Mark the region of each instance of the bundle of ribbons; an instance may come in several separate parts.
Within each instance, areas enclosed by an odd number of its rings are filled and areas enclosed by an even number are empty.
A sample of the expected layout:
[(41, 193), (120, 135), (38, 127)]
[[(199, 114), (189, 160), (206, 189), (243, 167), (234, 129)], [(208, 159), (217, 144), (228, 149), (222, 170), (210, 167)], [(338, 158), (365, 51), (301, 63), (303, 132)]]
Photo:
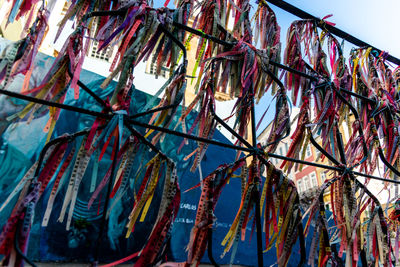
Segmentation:
[[(218, 219), (218, 214), (214, 215), (214, 211), (223, 188), (233, 177), (237, 177), (241, 179), (241, 200), (240, 207), (232, 224), (222, 243), (225, 248), (222, 257), (232, 249), (230, 260), (231, 265), (234, 261), (240, 238), (243, 242), (245, 238), (247, 226), (252, 216), (252, 211), (255, 205), (256, 197), (260, 181), (260, 170), (261, 166), (265, 167), (266, 177), (264, 183), (260, 200), (260, 213), (264, 214), (264, 222), (263, 227), (266, 238), (266, 251), (270, 249), (275, 245), (276, 249), (277, 259), (278, 266), (286, 266), (291, 255), (292, 247), (297, 241), (301, 224), (301, 214), (299, 202), (299, 197), (294, 183), (284, 176), (282, 172), (277, 169), (271, 164), (265, 161), (265, 165), (254, 159), (249, 167), (246, 166), (246, 161), (242, 159), (232, 164), (220, 166), (212, 173), (205, 178), (201, 183), (202, 189), (197, 211), (195, 224), (191, 231), (190, 240), (187, 248), (188, 252), (188, 257), (186, 262), (180, 263), (166, 262), (160, 266), (198, 266), (206, 250), (209, 238), (209, 231), (212, 231), (214, 221)], [(186, 191), (192, 190), (200, 186), (199, 184)], [(254, 218), (252, 232), (254, 232), (255, 222)], [(234, 173), (241, 169), (239, 174)]]
[[(304, 159), (306, 147), (308, 146), (311, 138), (317, 134), (321, 137), (322, 148), (335, 157), (339, 154), (336, 136), (342, 123), (345, 121), (349, 129), (351, 125), (349, 117), (352, 101), (349, 95), (344, 95), (339, 91), (342, 89), (351, 90), (351, 77), (349, 69), (344, 61), (341, 45), (330, 33), (323, 31), (319, 36), (316, 22), (308, 20), (294, 21), (288, 31), (288, 38), (287, 42), (292, 44), (286, 47), (285, 56), (285, 63), (297, 70), (310, 74), (313, 80), (293, 73), (286, 73), (286, 78), (285, 82), (288, 90), (292, 90), (292, 100), (295, 105), (298, 100), (300, 89), (300, 109), (297, 127), (292, 136), (292, 141), (287, 156)], [(330, 70), (327, 66), (327, 56), (322, 48), (324, 42), (327, 38), (329, 56)], [(361, 141), (362, 137), (356, 128), (353, 134), (355, 135), (353, 140)], [(286, 168), (291, 168), (292, 164), (284, 161), (282, 167), (287, 164)], [(331, 76), (334, 82), (328, 81)], [(356, 155), (366, 156), (359, 153)], [(305, 55), (303, 58), (303, 50)], [(324, 155), (320, 158), (324, 159)]]
[[(270, 134), (267, 140), (266, 149), (267, 152), (274, 152), (277, 148), (281, 140), (287, 137), (290, 133), (290, 114), (289, 107), (288, 98), (286, 94), (286, 90), (283, 88), (277, 91), (276, 98), (276, 105), (275, 109), (276, 109), (274, 120), (273, 120), (271, 129)], [(258, 125), (260, 124), (264, 116), (268, 110), (268, 108), (263, 115)]]
[[(261, 3), (257, 13), (257, 20), (261, 26), (267, 16), (269, 24), (258, 27), (260, 32), (266, 35), (261, 37), (262, 49), (258, 49), (251, 44), (252, 36), (249, 17), (249, 1), (238, 1), (237, 5), (232, 1), (203, 1), (199, 6), (199, 12), (192, 25), (205, 33), (227, 41), (232, 41), (232, 47), (221, 46), (201, 38), (199, 39), (196, 52), (196, 62), (192, 75), (198, 74), (198, 79), (194, 89), (201, 95), (203, 90), (198, 90), (201, 84), (202, 79), (208, 79), (211, 75), (216, 79), (214, 91), (229, 94), (231, 98), (239, 97), (232, 113), (236, 115), (235, 127), (241, 136), (247, 138), (247, 125), (250, 120), (251, 99), (254, 97), (258, 102), (273, 83), (271, 76), (277, 73), (277, 68), (270, 65), (269, 60), (279, 61), (280, 55), (280, 29), (276, 22), (275, 14), (265, 3)], [(235, 23), (233, 35), (229, 34), (225, 29), (229, 20), (231, 15)], [(206, 64), (211, 61), (213, 68), (207, 68)], [(186, 39), (187, 43), (192, 37), (192, 33)], [(196, 70), (201, 61), (200, 70)], [(206, 72), (212, 70), (212, 74)]]
[[(156, 263), (156, 260), (159, 260), (159, 255), (165, 248), (172, 225), (178, 213), (180, 202), (180, 189), (178, 183), (178, 179), (174, 162), (166, 161), (166, 175), (164, 185), (161, 196), (161, 201), (155, 222), (149, 237), (143, 249), (139, 253), (135, 253), (131, 256), (137, 256), (139, 257), (134, 266), (148, 266)], [(155, 189), (159, 178), (160, 164), (165, 161), (160, 159), (159, 154), (149, 162), (149, 166), (138, 193), (136, 197), (135, 204), (133, 209), (129, 218), (127, 238), (133, 230), (134, 225), (141, 208), (146, 201), (140, 220), (143, 221), (155, 192)], [(128, 257), (123, 260), (126, 261), (132, 257)], [(120, 264), (121, 260), (116, 263)]]

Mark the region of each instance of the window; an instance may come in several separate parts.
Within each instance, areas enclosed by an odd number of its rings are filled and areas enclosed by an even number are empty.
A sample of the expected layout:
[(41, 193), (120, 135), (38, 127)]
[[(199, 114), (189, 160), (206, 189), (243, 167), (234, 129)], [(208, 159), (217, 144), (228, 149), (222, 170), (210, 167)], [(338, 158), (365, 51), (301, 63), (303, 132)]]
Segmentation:
[(151, 62), (150, 64), (149, 71), (148, 73), (157, 76), (155, 77), (160, 76), (166, 78), (167, 78), (167, 72), (165, 67), (161, 66), (161, 70), (158, 76), (157, 73), (157, 66), (156, 62)]
[[(145, 73), (157, 76), (155, 77), (156, 79), (159, 77), (168, 78), (169, 76), (169, 68), (166, 67), (166, 65), (158, 66), (157, 64), (157, 60), (154, 56), (154, 54), (153, 53), (151, 57), (147, 62)], [(157, 74), (157, 69), (160, 68), (158, 75)]]
[(325, 171), (324, 171), (320, 173), (321, 175), (321, 182), (324, 183), (325, 182), (327, 178), (326, 179), (327, 176)]
[(325, 204), (325, 210), (329, 210), (330, 212), (331, 208), (331, 204), (330, 203), (326, 203), (328, 204)]
[(283, 155), (283, 148), (281, 147), (279, 147), (279, 155)]
[(316, 150), (316, 160), (319, 160), (321, 155), (321, 152), (318, 150)]
[(303, 179), (299, 179), (297, 182), (297, 186), (298, 186), (299, 193), (304, 191), (304, 186), (302, 180)]
[(288, 141), (286, 144), (285, 142), (285, 156), (287, 154), (289, 147)]
[(305, 176), (304, 178), (305, 190), (309, 190), (311, 187), (311, 185), (310, 180), (308, 176)]
[(310, 145), (308, 145), (306, 149), (306, 158), (308, 158), (312, 156), (312, 153)]
[(318, 184), (316, 174), (315, 172), (312, 172), (310, 175), (311, 184), (313, 188), (318, 186)]
[(99, 42), (94, 40), (91, 45), (89, 52), (89, 57), (98, 59), (103, 61), (110, 62), (112, 55), (113, 46), (109, 45), (98, 52), (99, 44)]

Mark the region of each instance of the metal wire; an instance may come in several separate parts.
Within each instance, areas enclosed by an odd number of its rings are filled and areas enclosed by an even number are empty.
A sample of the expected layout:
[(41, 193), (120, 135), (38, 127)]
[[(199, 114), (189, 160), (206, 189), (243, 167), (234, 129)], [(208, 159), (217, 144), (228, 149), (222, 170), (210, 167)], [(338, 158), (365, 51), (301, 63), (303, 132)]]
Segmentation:
[[(186, 134), (160, 127), (138, 122), (132, 119), (169, 108), (172, 108), (174, 105), (156, 109), (134, 115), (126, 121), (132, 124), (142, 127), (148, 128), (167, 133), (172, 134), (193, 140), (248, 152), (256, 154), (265, 161), (263, 157), (264, 153), (257, 148), (254, 115), (254, 102), (252, 108), (252, 125), (253, 145), (251, 145), (239, 135), (221, 119), (215, 115), (216, 120), (226, 129), (242, 142), (246, 147), (237, 146)], [(32, 102), (99, 117), (107, 118), (111, 118), (113, 114), (107, 114), (67, 105), (48, 101), (0, 89), (0, 93)], [(340, 172), (345, 171), (344, 167), (338, 167), (300, 160), (271, 153), (266, 153), (270, 157), (276, 158)], [(309, 14), (286, 3), (280, 0), (266, 0), (269, 2), (289, 12), (306, 19), (317, 19)], [(211, 36), (182, 24), (174, 22), (175, 26), (227, 47), (231, 47), (235, 44), (218, 39), (217, 37)], [(350, 42), (359, 46), (370, 46), (370, 45), (336, 28), (326, 24), (325, 27), (334, 34), (345, 39)], [(105, 16), (114, 15), (118, 16), (126, 14), (127, 9), (112, 11), (98, 11), (89, 13), (83, 17), (83, 21), (94, 16)], [(285, 70), (307, 78), (313, 81), (319, 81), (316, 77), (296, 70), (280, 63), (276, 62), (270, 60), (270, 64)], [(140, 138), (142, 142), (158, 153), (166, 157), (160, 150), (153, 145), (128, 124), (127, 127), (131, 132)], [(184, 63), (187, 57), (185, 48), (182, 43), (178, 40), (162, 25), (159, 27), (183, 50)], [(393, 183), (400, 184), (400, 181), (390, 180), (354, 171), (351, 174)], [(375, 101), (366, 97), (344, 89), (340, 89), (340, 91), (368, 102), (374, 103)], [(79, 81), (79, 86), (87, 92), (101, 104), (106, 106), (103, 100), (97, 96), (82, 83)], [(396, 64), (400, 65), (400, 60), (389, 55), (387, 59)], [(258, 217), (257, 224), (257, 233), (261, 228), (260, 219)], [(257, 243), (258, 250), (262, 249), (261, 238)], [(24, 254), (21, 255), (28, 263), (29, 261)], [(280, 85), (278, 79), (273, 80)], [(374, 48), (379, 53), (381, 50)], [(322, 154), (324, 150), (320, 147)], [(262, 252), (261, 254), (261, 265), (262, 263)], [(260, 255), (258, 255), (259, 260), (260, 265)]]

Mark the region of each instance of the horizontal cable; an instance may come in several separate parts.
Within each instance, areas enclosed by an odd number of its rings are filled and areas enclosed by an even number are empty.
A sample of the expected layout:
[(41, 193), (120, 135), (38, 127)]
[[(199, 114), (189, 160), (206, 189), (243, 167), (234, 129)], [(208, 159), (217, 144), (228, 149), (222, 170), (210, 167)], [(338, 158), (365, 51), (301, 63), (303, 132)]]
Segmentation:
[(308, 165), (321, 168), (337, 171), (341, 172), (343, 170), (341, 167), (337, 167), (328, 165), (320, 164), (321, 163), (310, 162), (298, 159), (287, 157), (272, 153), (267, 153), (268, 157), (270, 157), (284, 160)]
[[(192, 33), (204, 38), (225, 46), (228, 48), (233, 47), (234, 43), (227, 42), (219, 39), (214, 36), (206, 34), (201, 31), (192, 28), (179, 23), (174, 22), (174, 25)], [(312, 81), (319, 81), (319, 78), (300, 71), (275, 61), (269, 59), (269, 63), (272, 65), (282, 69), (298, 75), (309, 79)], [(343, 89), (340, 88), (340, 91), (358, 98), (362, 99), (371, 103), (375, 103), (375, 101), (374, 100), (364, 96), (358, 94), (354, 92)]]
[(137, 137), (146, 145), (154, 152), (159, 154), (161, 156), (166, 160), (168, 160), (170, 159), (155, 146), (143, 136), (136, 130), (128, 124), (125, 124), (125, 125), (132, 134), (133, 135)]
[(220, 39), (216, 37), (205, 33), (201, 31), (190, 27), (180, 23), (174, 21), (173, 24), (175, 26), (181, 29), (209, 40), (229, 48), (233, 47), (236, 44), (234, 43), (228, 42)]
[[(155, 130), (201, 142), (252, 153), (257, 149), (252, 147), (251, 147), (249, 143), (242, 140), (240, 141), (248, 147), (242, 147), (220, 142), (175, 131), (161, 127), (139, 122), (132, 119), (169, 108), (172, 108), (172, 106), (162, 108), (158, 108), (144, 112), (132, 115), (127, 121), (135, 125), (146, 128)], [(77, 107), (49, 101), (1, 89), (0, 90), (0, 94), (2, 94), (32, 102), (45, 105), (81, 113), (106, 118), (110, 118), (113, 114), (106, 114)], [(182, 24), (174, 22), (174, 25), (182, 29), (227, 47), (232, 47), (234, 43), (227, 42)], [(294, 162), (331, 170), (338, 171), (343, 171), (343, 168), (332, 166), (291, 158), (271, 153), (267, 153), (269, 157), (281, 159)], [(270, 64), (314, 81), (318, 81), (318, 78), (276, 62), (269, 60)], [(115, 12), (111, 12), (107, 11), (103, 12), (91, 12), (84, 19), (94, 16), (115, 15), (122, 15), (126, 13), (126, 10), (120, 10)], [(361, 176), (373, 179), (400, 184), (400, 181), (396, 181), (362, 173), (353, 171), (355, 175)], [(375, 101), (366, 97), (344, 89), (340, 89), (340, 91), (370, 102), (375, 102)], [(304, 12), (300, 17), (307, 19), (318, 19)], [(284, 1), (276, 0), (267, 0), (276, 6), (278, 2), (286, 3)], [(227, 125), (222, 122), (222, 126), (232, 133), (234, 131)], [(353, 43), (360, 46), (371, 46), (366, 43), (359, 44)], [(347, 39), (339, 35), (333, 30), (331, 32), (347, 40)], [(135, 136), (139, 133), (130, 127), (129, 128), (135, 132)], [(155, 150), (156, 149), (153, 145), (151, 149)], [(399, 62), (393, 62), (400, 65), (400, 59)], [(310, 17), (301, 17), (307, 15)], [(149, 142), (144, 142), (148, 145), (149, 145)], [(157, 152), (161, 153), (157, 148)], [(83, 83), (81, 87), (85, 86)]]

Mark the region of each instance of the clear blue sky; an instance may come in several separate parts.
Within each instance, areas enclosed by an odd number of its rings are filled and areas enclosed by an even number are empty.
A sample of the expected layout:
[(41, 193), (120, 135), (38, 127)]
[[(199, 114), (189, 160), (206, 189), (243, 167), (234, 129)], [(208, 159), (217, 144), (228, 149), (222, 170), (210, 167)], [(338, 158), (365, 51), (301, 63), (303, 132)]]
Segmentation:
[[(287, 2), (317, 17), (322, 18), (330, 13), (334, 15), (327, 20), (336, 23), (337, 27), (358, 38), (380, 49), (388, 52), (394, 56), (400, 58), (400, 32), (399, 28), (400, 24), (400, 0), (382, 0), (378, 1), (374, 0), (287, 0)], [(271, 8), (275, 11), (278, 21), (278, 23), (281, 27), (281, 41), (284, 49), (287, 30), (293, 20), (297, 20), (298, 18), (270, 4)], [(256, 108), (256, 120), (259, 119), (264, 111), (271, 102), (272, 97), (268, 94), (263, 97), (260, 103)], [(258, 131), (259, 134), (267, 124), (273, 119), (273, 115), (275, 111), (273, 102), (263, 123)], [(159, 7), (164, 4), (165, 0), (154, 0), (154, 6)], [(344, 51), (348, 51), (354, 46), (346, 42)], [(256, 6), (255, 1), (251, 1), (254, 13)], [(169, 7), (173, 8), (173, 0), (171, 0)]]

